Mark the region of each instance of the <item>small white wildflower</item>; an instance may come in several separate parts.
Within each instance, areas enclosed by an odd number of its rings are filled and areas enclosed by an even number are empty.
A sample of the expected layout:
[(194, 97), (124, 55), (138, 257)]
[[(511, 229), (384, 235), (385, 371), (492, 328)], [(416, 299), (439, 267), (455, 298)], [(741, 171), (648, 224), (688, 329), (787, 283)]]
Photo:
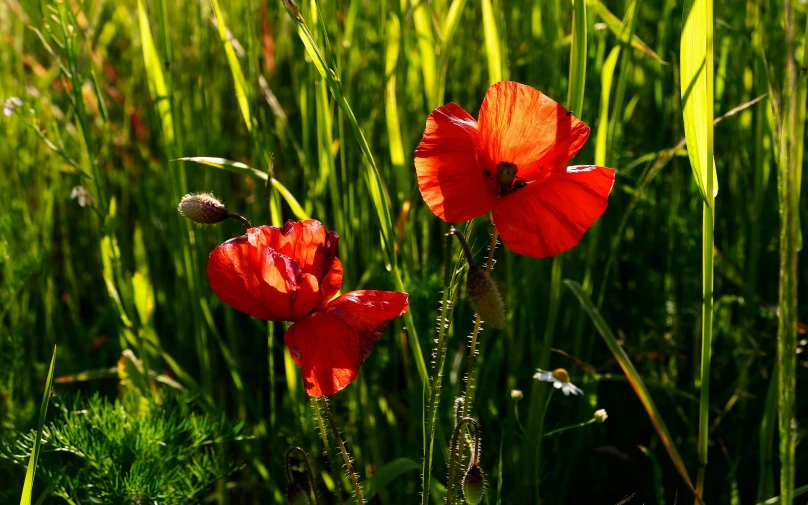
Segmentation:
[(604, 409), (600, 409), (596, 411), (595, 410), (594, 417), (598, 422), (603, 423), (608, 419), (608, 415), (606, 410)]
[(71, 194), (71, 199), (77, 199), (78, 203), (81, 207), (85, 207), (86, 205), (89, 194), (84, 187), (79, 185), (80, 186), (73, 186)]
[(6, 117), (10, 117), (12, 115), (14, 108), (23, 106), (22, 100), (18, 97), (15, 96), (10, 98), (5, 101), (3, 108), (3, 112)]
[(515, 400), (520, 400), (524, 398), (523, 392), (522, 391), (517, 389), (513, 389), (512, 391), (511, 389), (511, 398)]
[(561, 389), (565, 396), (567, 396), (571, 393), (574, 395), (583, 394), (582, 390), (571, 383), (568, 372), (564, 368), (559, 368), (552, 371), (544, 371), (538, 368), (536, 373), (533, 378), (542, 381), (551, 382), (556, 389)]

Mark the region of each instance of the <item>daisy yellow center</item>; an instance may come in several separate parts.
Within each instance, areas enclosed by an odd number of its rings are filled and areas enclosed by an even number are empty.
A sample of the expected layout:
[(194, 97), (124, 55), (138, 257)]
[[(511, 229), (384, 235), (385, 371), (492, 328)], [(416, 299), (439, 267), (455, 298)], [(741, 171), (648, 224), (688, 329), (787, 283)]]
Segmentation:
[(559, 368), (551, 372), (552, 376), (559, 382), (566, 383), (570, 382), (570, 378), (568, 373), (564, 368)]

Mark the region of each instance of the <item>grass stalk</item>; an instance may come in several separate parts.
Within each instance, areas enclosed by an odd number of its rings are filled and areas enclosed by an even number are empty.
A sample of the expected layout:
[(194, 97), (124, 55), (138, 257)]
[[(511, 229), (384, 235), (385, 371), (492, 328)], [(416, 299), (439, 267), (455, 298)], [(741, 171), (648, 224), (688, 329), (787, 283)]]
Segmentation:
[(358, 505), (363, 505), (364, 501), (362, 497), (362, 492), (357, 475), (354, 469), (352, 460), (347, 451), (335, 420), (330, 410), (328, 400), (321, 397), (319, 401), (322, 406), (327, 418), (331, 430), (334, 437), (337, 441), (339, 448), (341, 454), (355, 491), (355, 498)]

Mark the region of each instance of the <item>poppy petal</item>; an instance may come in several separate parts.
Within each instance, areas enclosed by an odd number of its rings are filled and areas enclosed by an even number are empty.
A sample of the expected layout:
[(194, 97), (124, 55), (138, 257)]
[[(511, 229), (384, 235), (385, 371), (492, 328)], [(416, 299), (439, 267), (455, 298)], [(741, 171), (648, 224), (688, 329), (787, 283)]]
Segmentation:
[(215, 248), (210, 254), (207, 266), (207, 274), (211, 288), (221, 300), (235, 309), (260, 319), (274, 321), (292, 321), (302, 318), (313, 310), (319, 297), (319, 283), (313, 275), (303, 272), (297, 262), (267, 247), (256, 247), (251, 239), (255, 233), (251, 234), (255, 229), (250, 229), (247, 235), (232, 239)]
[(517, 165), (517, 177), (525, 181), (537, 180), (547, 168), (565, 165), (585, 144), (590, 132), (588, 126), (570, 113), (563, 107), (539, 91), (529, 86), (513, 82), (500, 82), (491, 86), (485, 96), (479, 114), (479, 159), (492, 174), (496, 174), (496, 165), (501, 162), (508, 162)]
[(328, 303), (324, 308), (298, 321), (287, 330), (284, 340), (295, 361), (302, 369), (305, 391), (311, 396), (333, 395), (355, 380), (362, 362), (367, 358), (375, 342), (383, 333), (387, 325), (406, 311), (408, 306), (408, 295), (404, 293), (377, 291), (355, 291), (343, 295)]
[(331, 231), (327, 231), (324, 225), (319, 221), (310, 219), (295, 222), (291, 220), (287, 221), (282, 228), (271, 226), (263, 226), (248, 230), (247, 234), (252, 244), (259, 248), (268, 247), (296, 261), (303, 272), (314, 275), (319, 283), (328, 274), (334, 260), (339, 239), (338, 233)]
[(426, 204), (434, 214), (445, 221), (452, 222), (467, 221), (490, 211), (497, 197), (486, 185), (482, 167), (477, 162), (477, 146), (478, 130), (476, 121), (461, 107), (453, 103), (449, 103), (432, 111), (427, 120), (424, 135), (415, 152), (414, 159), (419, 189)]
[(320, 309), (333, 298), (339, 291), (343, 277), (343, 267), (341, 262), (338, 258), (334, 258), (329, 271), (320, 283), (320, 293), (316, 308)]
[(264, 305), (260, 287), (260, 280), (254, 270), (254, 249), (245, 235), (230, 240), (215, 248), (210, 254), (207, 266), (207, 274), (211, 288), (222, 301), (237, 310), (263, 320), (272, 320), (272, 314)]
[(504, 244), (515, 253), (536, 258), (540, 258), (557, 255), (577, 245), (583, 235), (607, 208), (607, 198), (614, 184), (615, 170), (597, 166), (571, 166), (552, 169), (546, 178), (531, 184), (500, 199), (493, 209), (493, 218)]

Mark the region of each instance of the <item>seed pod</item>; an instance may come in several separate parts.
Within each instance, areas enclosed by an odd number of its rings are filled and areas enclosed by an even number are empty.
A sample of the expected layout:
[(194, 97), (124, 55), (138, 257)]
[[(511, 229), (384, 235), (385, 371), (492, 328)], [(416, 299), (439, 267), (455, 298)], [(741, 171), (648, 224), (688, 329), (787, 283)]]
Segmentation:
[(463, 479), (463, 490), (466, 501), (470, 505), (478, 505), (485, 493), (486, 487), (486, 482), (485, 475), (481, 468), (477, 465), (473, 464), (468, 469)]
[(297, 483), (291, 483), (288, 490), (287, 495), (287, 501), (289, 505), (310, 505), (310, 500), (308, 495)]
[(184, 196), (178, 206), (179, 213), (197, 223), (204, 224), (214, 224), (219, 223), (231, 216), (225, 206), (211, 194), (201, 193), (196, 194), (189, 194)]
[(503, 302), (500, 294), (495, 284), (481, 267), (469, 265), (466, 288), (467, 294), (474, 308), (483, 320), (497, 328), (502, 328), (505, 324), (505, 311)]

